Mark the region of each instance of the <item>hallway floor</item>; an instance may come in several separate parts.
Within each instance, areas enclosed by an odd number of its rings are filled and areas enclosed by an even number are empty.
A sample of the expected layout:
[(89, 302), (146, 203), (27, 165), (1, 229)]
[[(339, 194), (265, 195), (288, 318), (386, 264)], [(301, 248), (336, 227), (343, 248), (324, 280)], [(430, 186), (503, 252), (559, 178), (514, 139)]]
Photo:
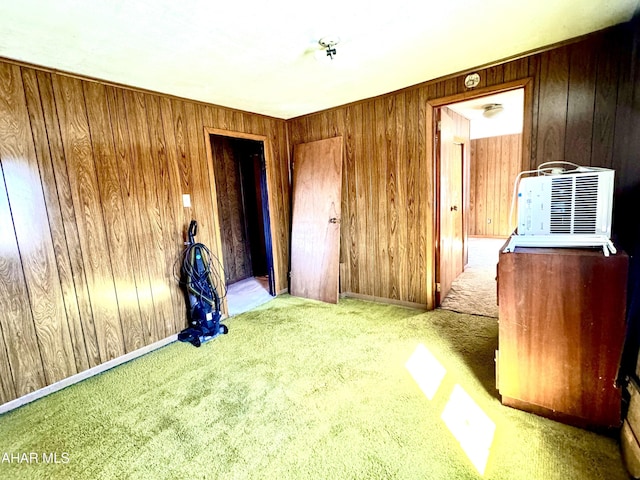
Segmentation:
[(234, 316), (252, 309), (267, 302), (273, 298), (269, 293), (268, 288), (268, 277), (264, 276), (260, 277), (251, 277), (234, 283), (228, 286), (227, 291), (227, 300), (229, 316)]
[(450, 292), (442, 302), (441, 308), (463, 313), (493, 317), (498, 317), (496, 271), (500, 247), (505, 243), (506, 239), (469, 237), (469, 253), (468, 262), (463, 273), (454, 280)]

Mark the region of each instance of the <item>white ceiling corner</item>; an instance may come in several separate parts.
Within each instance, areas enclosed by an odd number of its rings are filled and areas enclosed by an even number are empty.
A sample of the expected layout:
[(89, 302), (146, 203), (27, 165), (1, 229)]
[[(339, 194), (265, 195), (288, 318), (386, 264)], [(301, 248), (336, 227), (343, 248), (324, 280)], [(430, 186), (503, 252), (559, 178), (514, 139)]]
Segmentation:
[[(206, 0), (33, 0), (0, 0), (0, 56), (7, 58), (164, 93), (286, 119), (393, 91), (410, 85), (471, 68), (628, 21), (637, 9), (639, 0), (453, 0), (446, 1), (420, 0), (373, 1), (347, 0), (333, 4), (289, 0), (218, 2)], [(319, 38), (329, 35), (341, 37), (335, 61), (316, 61)]]

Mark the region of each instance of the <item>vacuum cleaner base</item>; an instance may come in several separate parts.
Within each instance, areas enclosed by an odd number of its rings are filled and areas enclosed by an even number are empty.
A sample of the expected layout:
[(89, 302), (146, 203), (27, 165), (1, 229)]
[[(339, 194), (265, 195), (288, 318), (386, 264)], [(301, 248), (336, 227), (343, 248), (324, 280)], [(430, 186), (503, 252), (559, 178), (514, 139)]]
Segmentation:
[(217, 330), (211, 329), (188, 328), (182, 331), (178, 335), (178, 340), (184, 342), (188, 342), (197, 347), (211, 340), (219, 335), (228, 333), (228, 329), (224, 324), (219, 324)]

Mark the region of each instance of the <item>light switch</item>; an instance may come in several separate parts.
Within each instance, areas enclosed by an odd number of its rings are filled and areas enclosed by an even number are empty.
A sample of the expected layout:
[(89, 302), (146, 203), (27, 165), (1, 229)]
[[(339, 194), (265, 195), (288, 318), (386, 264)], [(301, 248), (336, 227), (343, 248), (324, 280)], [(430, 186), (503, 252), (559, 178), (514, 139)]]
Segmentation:
[(184, 194), (182, 195), (183, 201), (183, 206), (186, 208), (190, 208), (191, 206), (190, 195), (188, 194)]

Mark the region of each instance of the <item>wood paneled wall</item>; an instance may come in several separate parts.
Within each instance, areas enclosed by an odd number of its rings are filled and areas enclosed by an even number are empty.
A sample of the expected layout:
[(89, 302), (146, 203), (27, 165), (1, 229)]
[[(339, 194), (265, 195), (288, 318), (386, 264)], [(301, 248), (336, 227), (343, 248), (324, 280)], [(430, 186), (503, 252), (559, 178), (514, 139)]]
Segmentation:
[(426, 180), (431, 178), (432, 168), (426, 161), (426, 129), (424, 111), (428, 94), (426, 90), (410, 90), (291, 120), (289, 124), (292, 145), (342, 135), (345, 143), (344, 147), (341, 225), (341, 291), (423, 304), (428, 304), (426, 279), (430, 270), (427, 265), (429, 259), (425, 254), (432, 249), (432, 212), (433, 193)]
[[(341, 241), (342, 291), (419, 303), (433, 307), (434, 205), (433, 166), (427, 159), (432, 146), (428, 143), (426, 102), (467, 92), (462, 75), (422, 84), (384, 96), (289, 120), (291, 145), (341, 135), (345, 138)], [(640, 149), (629, 149), (626, 144), (638, 145), (631, 124), (639, 115), (633, 108), (637, 49), (634, 39), (635, 24), (626, 24), (591, 36), (581, 41), (479, 70), (481, 88), (527, 78), (533, 80), (533, 100), (529, 118), (532, 128), (530, 143), (530, 165), (534, 167), (543, 162), (554, 160), (568, 160), (584, 165), (615, 167), (620, 182), (629, 182), (628, 173), (633, 173), (637, 183)]]
[(223, 261), (227, 283), (232, 283), (252, 275), (251, 253), (249, 242), (246, 233), (239, 161), (232, 146), (232, 141), (226, 137), (212, 136), (211, 143), (215, 177), (220, 228), (221, 244), (223, 255)]
[(522, 139), (522, 134), (513, 134), (471, 140), (470, 182), (469, 189), (470, 198), (469, 235), (478, 236), (486, 236), (507, 237), (512, 233), (515, 227), (515, 218), (510, 223), (509, 218), (515, 177), (521, 171)]
[[(193, 217), (199, 221), (198, 239), (215, 251), (217, 219), (204, 128), (210, 127), (267, 136), (266, 148), (270, 148), (268, 171), (274, 230), (274, 259), (280, 282), (276, 289), (286, 289), (289, 252), (289, 177), (286, 123), (281, 120), (96, 83), (0, 61), (0, 404), (176, 333), (186, 326), (185, 301), (174, 277), (174, 263), (182, 251), (186, 226)], [(184, 192), (192, 195), (192, 208), (184, 209), (180, 197)]]

